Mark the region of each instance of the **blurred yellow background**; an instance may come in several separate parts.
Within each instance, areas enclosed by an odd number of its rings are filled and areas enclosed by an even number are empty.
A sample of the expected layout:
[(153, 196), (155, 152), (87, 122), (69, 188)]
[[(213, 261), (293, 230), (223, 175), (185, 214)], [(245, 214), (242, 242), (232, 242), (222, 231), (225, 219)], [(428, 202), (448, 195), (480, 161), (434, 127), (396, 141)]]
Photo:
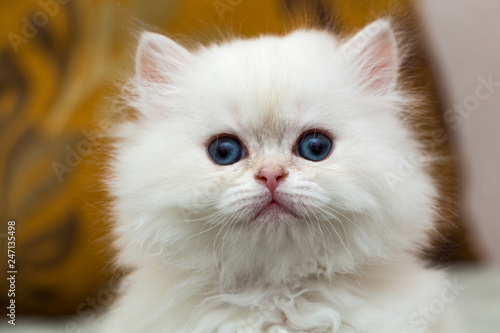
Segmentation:
[[(119, 92), (119, 83), (131, 73), (134, 50), (134, 37), (140, 29), (157, 29), (179, 39), (206, 42), (230, 34), (253, 36), (264, 32), (281, 33), (301, 22), (308, 22), (325, 27), (337, 33), (351, 33), (380, 15), (394, 17), (399, 24), (413, 32), (415, 40), (419, 40), (418, 29), (413, 20), (410, 1), (376, 0), (351, 1), (343, 0), (189, 0), (182, 1), (150, 0), (22, 0), (14, 1), (0, 0), (0, 167), (1, 179), (0, 202), (0, 252), (5, 253), (7, 221), (16, 220), (17, 312), (44, 315), (75, 314), (79, 306), (98, 291), (111, 278), (112, 251), (106, 236), (110, 221), (106, 213), (106, 196), (99, 183), (104, 174), (105, 144), (103, 137), (116, 117), (112, 111), (116, 103), (113, 97)], [(437, 247), (429, 256), (440, 262), (476, 258), (468, 246), (462, 223), (456, 213), (457, 171), (452, 163), (436, 165), (434, 171), (446, 196), (442, 200), (443, 230), (445, 237), (436, 240)], [(404, 63), (405, 75), (414, 77), (416, 86), (425, 87), (430, 97), (430, 110), (425, 114), (435, 128), (443, 129), (441, 103), (426, 58), (426, 51), (421, 47)], [(444, 154), (453, 155), (453, 148), (447, 140), (432, 148)], [(6, 280), (2, 278), (0, 300), (2, 308), (7, 301)], [(0, 278), (7, 269), (5, 259), (0, 260)]]

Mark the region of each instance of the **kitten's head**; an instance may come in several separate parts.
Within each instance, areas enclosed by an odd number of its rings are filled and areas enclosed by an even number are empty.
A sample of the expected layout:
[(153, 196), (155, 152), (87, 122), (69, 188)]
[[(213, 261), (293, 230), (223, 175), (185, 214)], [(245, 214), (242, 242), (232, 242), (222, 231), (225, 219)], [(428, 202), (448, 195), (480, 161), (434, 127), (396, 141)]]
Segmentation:
[(140, 120), (126, 125), (114, 164), (110, 187), (116, 201), (118, 243), (123, 249), (122, 259), (129, 263), (141, 262), (147, 256), (158, 256), (170, 264), (214, 272), (227, 279), (257, 275), (275, 281), (311, 274), (353, 271), (357, 265), (389, 259), (424, 246), (432, 226), (435, 189), (423, 166), (417, 144), (402, 122), (402, 112), (412, 112), (398, 83), (399, 58), (396, 40), (388, 22), (379, 19), (348, 40), (342, 41), (323, 31), (299, 30), (284, 37), (266, 36), (248, 40), (235, 40), (190, 52), (164, 36), (147, 32), (142, 35), (137, 55), (132, 104), (141, 114)]

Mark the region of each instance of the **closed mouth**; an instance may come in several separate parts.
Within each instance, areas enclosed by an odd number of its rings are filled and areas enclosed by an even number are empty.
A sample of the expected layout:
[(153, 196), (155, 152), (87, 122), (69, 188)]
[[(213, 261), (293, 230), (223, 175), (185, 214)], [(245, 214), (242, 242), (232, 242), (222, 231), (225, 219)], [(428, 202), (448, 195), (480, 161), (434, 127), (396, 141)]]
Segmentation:
[(280, 219), (286, 216), (297, 216), (286, 207), (277, 201), (273, 199), (257, 214), (256, 218), (263, 217), (267, 219)]

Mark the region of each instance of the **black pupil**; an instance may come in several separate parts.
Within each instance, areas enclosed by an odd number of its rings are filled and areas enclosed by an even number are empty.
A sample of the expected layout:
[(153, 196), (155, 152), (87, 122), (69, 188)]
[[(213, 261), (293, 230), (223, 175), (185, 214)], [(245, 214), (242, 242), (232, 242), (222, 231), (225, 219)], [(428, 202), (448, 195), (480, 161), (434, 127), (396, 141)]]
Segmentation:
[(323, 150), (324, 152), (324, 147), (322, 143), (318, 139), (314, 138), (316, 139), (313, 139), (310, 145), (310, 149), (313, 154), (318, 155), (322, 154)]
[(232, 148), (230, 143), (225, 142), (220, 144), (217, 150), (218, 155), (223, 158), (227, 157), (230, 153)]

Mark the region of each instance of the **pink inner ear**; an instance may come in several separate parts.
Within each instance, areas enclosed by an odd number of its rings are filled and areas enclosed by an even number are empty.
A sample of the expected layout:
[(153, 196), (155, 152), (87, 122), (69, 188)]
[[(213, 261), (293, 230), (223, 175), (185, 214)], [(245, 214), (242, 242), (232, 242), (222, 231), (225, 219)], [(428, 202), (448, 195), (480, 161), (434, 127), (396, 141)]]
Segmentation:
[(138, 75), (140, 75), (142, 79), (149, 81), (156, 82), (167, 82), (168, 80), (165, 74), (169, 72), (167, 68), (160, 70), (161, 67), (163, 67), (159, 62), (159, 55), (161, 54), (161, 50), (156, 49), (156, 45), (151, 45), (149, 50), (142, 50), (140, 55), (140, 59), (138, 59), (138, 69), (139, 67)]
[(359, 79), (368, 92), (379, 94), (385, 94), (389, 93), (395, 89), (398, 72), (398, 67), (399, 63), (398, 58), (396, 41), (388, 22), (382, 21), (376, 21), (361, 31), (347, 43), (347, 55)]
[(374, 47), (363, 50), (359, 60), (363, 77), (366, 83), (366, 88), (371, 91), (382, 93), (388, 93), (394, 89), (397, 76), (397, 66), (398, 66), (396, 50), (394, 43), (388, 38), (383, 38), (380, 40), (376, 41)]
[(171, 77), (177, 74), (182, 68), (188, 60), (190, 53), (185, 49), (170, 39), (159, 34), (151, 33), (145, 33), (142, 37), (138, 49), (136, 61), (136, 74), (142, 80), (157, 83), (171, 83)]

